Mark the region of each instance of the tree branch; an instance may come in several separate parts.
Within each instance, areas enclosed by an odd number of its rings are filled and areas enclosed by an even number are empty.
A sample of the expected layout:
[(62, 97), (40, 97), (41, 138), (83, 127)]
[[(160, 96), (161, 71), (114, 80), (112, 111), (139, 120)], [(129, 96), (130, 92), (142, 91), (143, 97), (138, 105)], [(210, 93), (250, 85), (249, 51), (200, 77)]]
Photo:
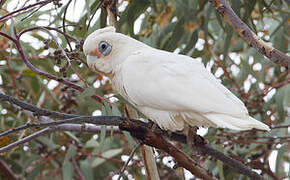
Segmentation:
[(40, 5), (42, 6), (51, 2), (55, 1), (57, 0), (44, 0), (46, 1), (41, 1), (31, 5), (29, 5), (20, 9), (13, 11), (5, 15), (0, 18), (0, 22), (5, 21), (10, 18), (8, 17), (11, 16), (16, 13), (32, 8), (34, 8), (36, 6)]
[(40, 116), (48, 116), (52, 118), (57, 118), (66, 119), (75, 117), (79, 117), (77, 115), (61, 113), (44, 109), (39, 108), (34, 105), (27, 103), (11, 96), (5, 94), (0, 91), (0, 99), (1, 101), (5, 101), (18, 106), (23, 109), (33, 112), (35, 115)]
[(31, 141), (31, 140), (43, 135), (50, 133), (54, 131), (53, 127), (47, 127), (32, 134), (23, 138), (22, 139), (15, 142), (11, 143), (4, 147), (1, 147), (0, 149), (0, 153), (6, 152), (7, 151), (11, 149), (27, 142)]
[(17, 40), (11, 36), (8, 35), (8, 34), (1, 32), (0, 31), (0, 35), (7, 38), (8, 39), (14, 42), (15, 44)]
[(89, 29), (91, 22), (97, 11), (99, 9), (103, 2), (104, 1), (100, 0), (99, 3), (98, 3), (96, 8), (95, 9), (95, 10), (90, 18), (87, 26), (87, 31)]
[[(0, 153), (6, 152), (25, 143), (30, 141), (40, 136), (42, 136), (53, 132), (60, 131), (82, 132), (95, 133), (100, 133), (101, 131), (101, 127), (99, 126), (90, 125), (70, 124), (64, 124), (60, 125), (52, 127), (48, 127), (38, 131), (34, 133), (19, 140), (0, 148)], [(113, 129), (114, 133), (121, 133), (121, 132), (117, 126), (113, 126)], [(112, 130), (109, 126), (106, 131), (111, 132)]]
[(78, 43), (80, 43), (80, 41), (76, 38), (58, 29), (58, 28), (62, 28), (61, 27), (55, 28), (47, 26), (38, 26), (34, 27), (28, 28), (22, 31), (18, 34), (19, 37), (23, 35), (21, 34), (23, 34), (30, 31), (41, 29), (45, 28), (46, 29), (55, 31), (61, 34), (67, 38), (68, 38)]
[[(0, 101), (7, 101), (21, 107), (23, 109), (30, 110), (36, 114), (41, 115), (45, 114), (48, 116), (52, 116), (57, 118), (62, 117), (67, 119), (45, 123), (37, 124), (27, 124), (26, 127), (36, 127), (51, 126), (48, 128), (59, 128), (63, 126), (67, 125), (67, 123), (90, 123), (98, 125), (110, 125), (119, 126), (119, 129), (129, 131), (132, 136), (139, 140), (143, 143), (147, 145), (155, 147), (169, 154), (176, 159), (179, 165), (187, 169), (199, 177), (208, 178), (213, 178), (206, 173), (205, 174), (204, 170), (196, 166), (192, 159), (191, 159), (185, 155), (171, 144), (167, 142), (163, 136), (167, 137), (171, 140), (176, 141), (183, 143), (187, 143), (185, 135), (174, 133), (167, 134), (166, 132), (158, 128), (153, 131), (149, 128), (149, 124), (137, 120), (116, 116), (99, 116), (95, 117), (87, 116), (69, 115), (55, 112), (47, 110), (41, 109), (31, 104), (26, 103), (6, 95), (0, 92)], [(258, 179), (262, 179), (264, 178), (240, 162), (227, 156), (221, 152), (211, 147), (199, 136), (198, 136), (193, 139), (195, 145), (198, 150), (205, 154), (211, 155), (213, 157), (236, 169), (240, 173), (252, 178)], [(45, 128), (36, 134), (28, 136), (22, 139), (22, 140), (26, 142), (38, 136), (47, 131), (53, 131), (53, 130)], [(14, 145), (9, 145), (5, 147), (6, 149), (11, 148), (18, 145), (11, 143)], [(0, 148), (0, 152), (4, 152), (3, 148)], [(26, 128), (20, 125), (21, 129)], [(81, 128), (83, 131), (85, 130)]]
[[(67, 10), (69, 6), (72, 1), (73, 0), (69, 0), (69, 1), (65, 7), (63, 18), (62, 24), (63, 26), (63, 33), (66, 34), (66, 28), (65, 24), (66, 18)], [(67, 43), (69, 46), (71, 51), (72, 51), (72, 47), (67, 37), (65, 35), (65, 38), (67, 42)]]
[[(172, 133), (169, 134), (164, 131), (160, 129), (157, 129), (153, 131), (147, 126), (141, 124), (147, 124), (140, 121), (131, 120), (129, 121), (124, 121), (119, 125), (119, 129), (129, 131), (132, 136), (138, 139), (145, 144), (155, 147), (164, 151), (168, 153), (177, 160), (179, 165), (185, 168), (193, 173), (197, 169), (192, 169), (192, 160), (185, 157), (180, 153), (178, 149), (173, 146), (169, 143), (165, 141), (162, 135), (165, 134), (171, 140), (177, 141), (185, 144), (187, 143), (186, 136), (182, 134)], [(239, 172), (253, 179), (261, 180), (265, 178), (253, 171), (248, 167), (241, 163), (241, 162), (234, 159), (211, 147), (206, 143), (202, 137), (196, 136), (193, 140), (195, 147), (204, 154), (207, 154), (217, 159), (234, 168)]]
[(137, 150), (141, 145), (142, 144), (138, 142), (133, 149), (130, 154), (128, 159), (120, 170), (118, 179), (116, 180), (120, 180), (123, 175), (123, 174), (127, 167), (129, 163), (133, 158), (133, 156)]
[(143, 143), (156, 148), (160, 149), (169, 154), (176, 160), (178, 165), (188, 170), (196, 176), (203, 179), (207, 180), (211, 180), (216, 179), (216, 178), (209, 175), (208, 174), (204, 169), (197, 164), (197, 163), (187, 156), (181, 151), (165, 140), (162, 135), (162, 131), (158, 132), (160, 133), (153, 132), (147, 127), (143, 126), (144, 122), (130, 121), (123, 121), (119, 126), (121, 130), (129, 131), (131, 135), (139, 140)]
[(103, 4), (102, 4), (105, 9), (106, 9), (109, 19), (109, 24), (110, 26), (114, 26), (115, 27), (117, 32), (118, 32), (117, 19), (118, 14), (118, 10), (116, 6), (117, 4), (117, 0), (103, 0)]
[(253, 32), (247, 26), (234, 12), (229, 4), (226, 0), (209, 0), (216, 9), (226, 20), (234, 29), (251, 47), (255, 48), (258, 52), (267, 57), (273, 62), (282, 66), (284, 66), (288, 69), (290, 69), (290, 57), (266, 43)]
[(7, 131), (0, 133), (0, 137), (2, 137), (12, 133), (18, 132), (18, 131), (30, 128), (34, 128), (47, 127), (56, 126), (61, 124), (74, 123), (89, 123), (97, 125), (101, 125), (116, 126), (120, 125), (122, 121), (126, 120), (130, 120), (128, 118), (124, 118), (119, 116), (79, 116), (73, 118), (55, 121), (42, 123), (28, 123), (24, 125), (19, 126), (15, 128), (7, 130)]

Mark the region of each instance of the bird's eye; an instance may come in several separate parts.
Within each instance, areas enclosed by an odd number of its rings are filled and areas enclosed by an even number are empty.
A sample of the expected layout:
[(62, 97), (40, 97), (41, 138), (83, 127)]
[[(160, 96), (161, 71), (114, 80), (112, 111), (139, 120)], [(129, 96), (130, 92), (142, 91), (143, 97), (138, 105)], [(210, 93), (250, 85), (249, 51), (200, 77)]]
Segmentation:
[(101, 41), (98, 46), (99, 51), (102, 55), (106, 56), (109, 55), (112, 49), (112, 46), (106, 42), (105, 41)]

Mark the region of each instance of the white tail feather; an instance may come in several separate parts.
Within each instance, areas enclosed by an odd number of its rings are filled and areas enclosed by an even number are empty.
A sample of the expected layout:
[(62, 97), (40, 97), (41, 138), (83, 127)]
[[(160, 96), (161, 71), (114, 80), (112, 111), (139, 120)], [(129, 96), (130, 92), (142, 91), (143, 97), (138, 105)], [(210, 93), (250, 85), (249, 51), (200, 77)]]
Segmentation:
[(211, 122), (216, 123), (217, 127), (226, 128), (237, 130), (248, 130), (254, 128), (258, 129), (265, 130), (269, 131), (270, 129), (267, 125), (249, 116), (248, 115), (248, 119), (242, 119), (238, 118), (223, 114), (208, 114), (203, 116), (207, 117)]

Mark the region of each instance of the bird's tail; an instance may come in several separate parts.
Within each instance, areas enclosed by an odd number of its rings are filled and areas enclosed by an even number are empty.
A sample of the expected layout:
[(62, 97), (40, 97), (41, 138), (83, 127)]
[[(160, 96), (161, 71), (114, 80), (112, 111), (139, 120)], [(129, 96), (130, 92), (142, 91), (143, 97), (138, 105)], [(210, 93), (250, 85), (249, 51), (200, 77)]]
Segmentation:
[(247, 119), (243, 118), (238, 118), (231, 116), (223, 114), (208, 114), (204, 116), (209, 119), (212, 122), (217, 125), (217, 127), (233, 129), (234, 130), (248, 130), (254, 128), (258, 129), (265, 130), (269, 131), (271, 129), (267, 125), (249, 116), (247, 116)]

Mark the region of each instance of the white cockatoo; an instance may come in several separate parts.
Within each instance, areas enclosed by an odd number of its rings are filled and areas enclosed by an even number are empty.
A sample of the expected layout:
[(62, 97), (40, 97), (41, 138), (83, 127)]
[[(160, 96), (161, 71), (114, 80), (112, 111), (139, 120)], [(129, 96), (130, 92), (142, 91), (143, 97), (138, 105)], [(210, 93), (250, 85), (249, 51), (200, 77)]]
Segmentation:
[(207, 71), (202, 63), (187, 56), (156, 49), (125, 35), (115, 32), (115, 27), (108, 27), (94, 31), (88, 36), (84, 43), (83, 49), (87, 58), (87, 62), (90, 68), (109, 77), (113, 85), (113, 89), (136, 107), (141, 112), (150, 119), (157, 123), (163, 129), (173, 131), (183, 130), (185, 123), (191, 126), (207, 126), (226, 128), (237, 130), (246, 130), (254, 128), (265, 130), (270, 130), (267, 125), (249, 116), (247, 109), (241, 100), (239, 99), (217, 80), (214, 75)]

